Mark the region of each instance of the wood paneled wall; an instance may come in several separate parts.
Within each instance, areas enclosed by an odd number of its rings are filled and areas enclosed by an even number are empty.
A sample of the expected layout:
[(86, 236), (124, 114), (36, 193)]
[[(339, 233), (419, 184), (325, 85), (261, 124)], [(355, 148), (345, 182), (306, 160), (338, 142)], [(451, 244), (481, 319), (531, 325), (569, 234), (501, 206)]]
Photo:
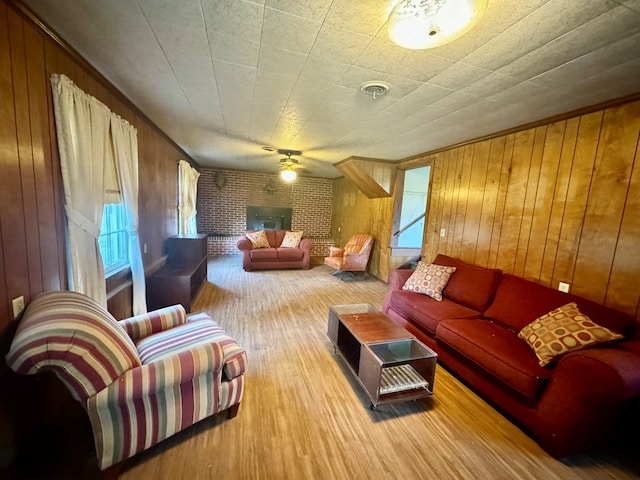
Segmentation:
[[(569, 282), (571, 292), (628, 313), (640, 321), (640, 102), (636, 100), (593, 112), (429, 154), (419, 155), (399, 163), (397, 168), (406, 169), (431, 164), (431, 183), (423, 253), (425, 259), (432, 259), (439, 253), (444, 253), (478, 265), (493, 267), (557, 289), (559, 282)], [(407, 257), (390, 257), (389, 250), (393, 200), (368, 199), (346, 178), (337, 179), (334, 189), (333, 236), (340, 245), (355, 231), (371, 231), (377, 239), (371, 273), (386, 281), (388, 272)], [(445, 237), (440, 237), (440, 230), (445, 228)]]
[[(51, 96), (50, 75), (55, 72), (67, 75), (83, 90), (97, 98), (136, 127), (138, 132), (140, 181), (139, 206), (139, 233), (141, 244), (147, 244), (147, 253), (142, 256), (146, 268), (162, 260), (162, 246), (165, 238), (177, 233), (177, 160), (186, 156), (89, 65), (29, 19), (9, 0), (1, 0), (0, 5), (0, 474), (20, 451), (50, 442), (42, 428), (54, 419), (66, 418), (70, 400), (63, 401), (56, 391), (61, 387), (53, 382), (10, 374), (3, 362), (15, 329), (11, 299), (23, 295), (26, 304), (39, 292), (67, 288), (64, 201)], [(131, 291), (126, 288), (108, 302), (118, 316), (131, 310)]]
[(138, 129), (140, 192), (139, 206), (141, 243), (147, 243), (147, 253), (142, 256), (146, 267), (161, 259), (163, 240), (177, 232), (177, 160), (186, 156), (169, 141), (119, 93), (93, 69), (24, 16), (9, 2), (2, 0), (0, 4), (0, 296), (0, 330), (5, 338), (0, 346), (0, 354), (4, 357), (13, 322), (11, 299), (23, 295), (26, 303), (39, 292), (67, 288), (64, 203), (51, 98), (50, 75), (55, 72), (67, 75), (83, 90), (97, 98)]
[(0, 104), (0, 198), (2, 206), (0, 212), (0, 329), (3, 333), (14, 319), (10, 300), (21, 295), (25, 296), (25, 303), (42, 291), (66, 288), (64, 204), (49, 80), (52, 73), (63, 73), (72, 79), (80, 88), (97, 98), (138, 129), (140, 184), (140, 241), (148, 244), (144, 262), (147, 267), (162, 257), (162, 240), (176, 233), (177, 161), (185, 155), (171, 143), (104, 79), (82, 60), (62, 46), (7, 2), (0, 2), (0, 88), (2, 92)]
[[(432, 186), (423, 249), (424, 256), (431, 260), (439, 251), (482, 266), (494, 267), (554, 288), (561, 282), (570, 283), (572, 292), (626, 312), (640, 319), (640, 162), (638, 146), (640, 130), (640, 100), (577, 117), (412, 159), (411, 164), (432, 163)], [(440, 237), (442, 227), (447, 233)]]

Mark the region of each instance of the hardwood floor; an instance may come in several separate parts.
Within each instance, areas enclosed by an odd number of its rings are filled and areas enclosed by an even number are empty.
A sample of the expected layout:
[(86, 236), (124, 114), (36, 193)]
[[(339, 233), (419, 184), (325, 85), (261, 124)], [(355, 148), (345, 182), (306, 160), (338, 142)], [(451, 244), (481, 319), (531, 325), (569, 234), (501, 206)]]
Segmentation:
[(317, 264), (309, 271), (268, 271), (244, 273), (239, 255), (209, 259), (209, 279), (196, 298), (193, 311), (205, 310), (245, 347), (249, 362), (245, 394), (237, 417), (229, 421), (223, 413), (205, 420), (124, 463), (120, 476), (121, 480), (154, 479), (459, 479), (631, 479), (640, 477), (640, 462), (631, 446), (620, 446), (587, 455), (580, 455), (559, 461), (549, 456), (520, 430), (468, 389), (440, 365), (437, 370), (434, 397), (416, 402), (382, 406), (376, 411), (369, 410), (367, 398), (333, 350), (326, 336), (327, 310), (330, 304), (369, 303), (380, 309), (387, 285), (372, 277), (353, 282), (343, 282), (331, 276), (329, 267)]

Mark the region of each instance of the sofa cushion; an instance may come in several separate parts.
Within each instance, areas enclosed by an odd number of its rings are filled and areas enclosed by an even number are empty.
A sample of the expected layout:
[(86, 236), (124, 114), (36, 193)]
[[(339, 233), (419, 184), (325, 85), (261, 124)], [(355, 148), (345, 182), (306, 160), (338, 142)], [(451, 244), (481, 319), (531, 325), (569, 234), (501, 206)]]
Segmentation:
[(427, 295), (438, 301), (442, 301), (442, 292), (446, 286), (451, 276), (455, 271), (455, 267), (442, 266), (434, 264), (430, 264), (420, 261), (415, 270), (407, 280), (401, 289)]
[(443, 265), (455, 267), (457, 271), (452, 276), (443, 293), (445, 297), (453, 301), (482, 312), (486, 309), (493, 299), (496, 288), (502, 276), (502, 271), (498, 269), (491, 269), (473, 265), (445, 255), (439, 254), (433, 262), (439, 265)]
[(278, 256), (277, 248), (261, 248), (259, 249), (255, 249), (250, 252), (250, 256), (252, 260), (277, 260)]
[(529, 398), (538, 399), (553, 371), (539, 367), (536, 357), (526, 344), (519, 339), (516, 334), (490, 321), (481, 319), (448, 319), (439, 323), (436, 333), (437, 341), (453, 349), (508, 385), (514, 390)]
[(420, 326), (432, 335), (435, 335), (437, 325), (440, 321), (450, 318), (479, 318), (481, 313), (461, 305), (455, 303), (445, 298), (441, 301), (437, 301), (427, 295), (422, 295), (407, 291), (397, 290), (390, 295), (389, 302), (389, 307), (406, 319)]
[(182, 351), (191, 350), (201, 345), (215, 343), (215, 338), (225, 333), (221, 327), (208, 316), (205, 318), (197, 318), (173, 328), (150, 335), (137, 341), (136, 345), (143, 365), (157, 361), (167, 357), (176, 355)]
[(546, 366), (559, 356), (569, 352), (580, 350), (598, 344), (623, 339), (623, 336), (597, 324), (579, 310), (575, 302), (571, 302), (540, 317), (522, 329), (518, 335), (522, 339), (530, 346), (539, 360), (540, 366)]
[(631, 337), (635, 331), (636, 323), (633, 318), (622, 313), (588, 300), (569, 294), (508, 274), (504, 274), (497, 288), (494, 301), (483, 315), (494, 319), (517, 332), (539, 317), (557, 308), (570, 302), (575, 302), (580, 310), (598, 324), (606, 327), (627, 337)]
[(265, 230), (270, 246), (274, 247), (278, 247), (281, 245), (285, 235), (286, 230), (281, 230), (277, 229), (275, 230)]
[(280, 248), (296, 248), (299, 246), (301, 239), (303, 235), (303, 231), (294, 232), (290, 231), (286, 231), (284, 237), (280, 246)]
[(269, 248), (270, 246), (267, 236), (264, 230), (252, 232), (247, 232), (246, 235), (251, 242), (254, 249), (265, 248)]
[(278, 259), (285, 260), (300, 260), (304, 257), (304, 252), (299, 248), (277, 248), (277, 255)]

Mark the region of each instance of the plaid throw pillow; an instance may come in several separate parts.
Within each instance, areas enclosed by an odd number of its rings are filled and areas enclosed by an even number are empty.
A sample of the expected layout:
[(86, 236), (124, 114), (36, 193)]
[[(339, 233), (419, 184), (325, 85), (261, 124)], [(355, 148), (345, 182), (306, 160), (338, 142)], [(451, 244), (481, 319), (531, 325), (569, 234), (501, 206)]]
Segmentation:
[(402, 287), (403, 290), (414, 292), (427, 295), (438, 301), (442, 300), (442, 293), (448, 282), (451, 276), (455, 271), (457, 267), (444, 266), (433, 264), (429, 264), (419, 261), (417, 267)]

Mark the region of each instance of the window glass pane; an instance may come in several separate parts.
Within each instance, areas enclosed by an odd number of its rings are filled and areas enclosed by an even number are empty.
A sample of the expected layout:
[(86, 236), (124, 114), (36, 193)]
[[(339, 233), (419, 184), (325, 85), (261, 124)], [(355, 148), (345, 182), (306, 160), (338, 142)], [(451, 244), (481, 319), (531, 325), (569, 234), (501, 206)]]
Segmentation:
[(421, 248), (423, 237), (426, 207), (430, 172), (430, 166), (425, 166), (420, 168), (412, 169), (405, 172), (404, 186), (400, 219), (400, 228), (401, 232), (398, 237), (398, 247), (409, 248)]
[(126, 228), (126, 223), (124, 206), (121, 202), (120, 204), (106, 204), (104, 207), (101, 231), (99, 238), (99, 246), (103, 261), (105, 272), (107, 272), (111, 269), (118, 268), (129, 263), (128, 254), (128, 234)]

